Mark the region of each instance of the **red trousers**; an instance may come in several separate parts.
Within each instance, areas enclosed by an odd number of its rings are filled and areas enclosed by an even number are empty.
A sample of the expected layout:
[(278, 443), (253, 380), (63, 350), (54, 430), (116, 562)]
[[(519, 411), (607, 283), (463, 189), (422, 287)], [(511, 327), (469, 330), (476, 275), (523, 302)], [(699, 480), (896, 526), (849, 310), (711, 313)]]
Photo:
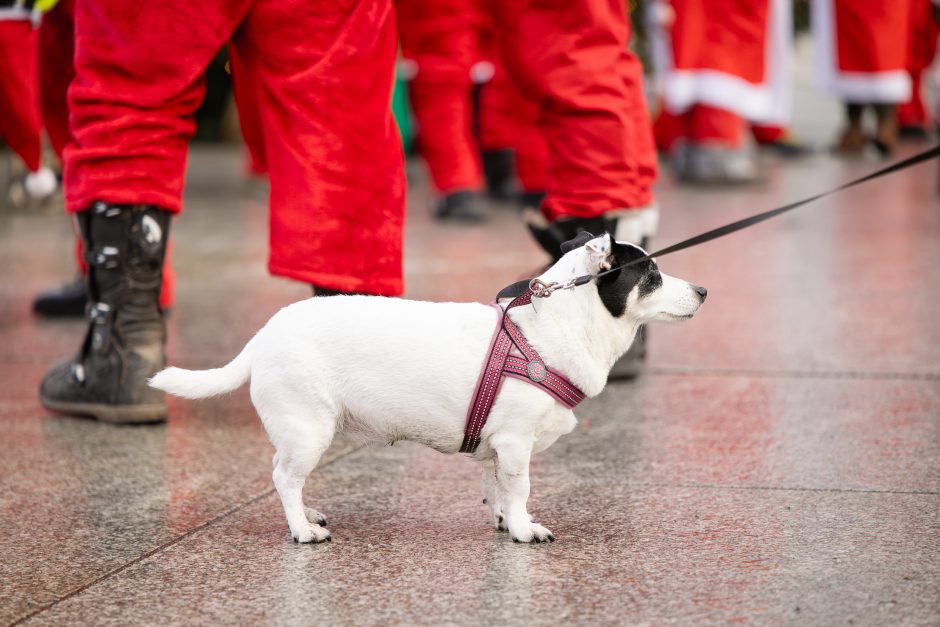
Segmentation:
[(934, 16), (934, 5), (932, 0), (911, 0), (909, 53), (907, 63), (907, 70), (910, 75), (912, 92), (910, 101), (900, 104), (898, 111), (898, 121), (903, 126), (915, 126), (926, 127), (931, 117), (925, 109), (921, 92), (923, 72), (931, 65), (936, 53), (938, 36), (940, 29)]
[(546, 145), (546, 197), (542, 209), (549, 220), (564, 216), (595, 217), (615, 209), (645, 206), (652, 202), (651, 186), (657, 174), (656, 152), (642, 85), (642, 71), (638, 58), (626, 48), (631, 31), (622, 0), (542, 0), (492, 0), (490, 4), (502, 61), (522, 93), (537, 104), (537, 128)]
[[(417, 72), (409, 84), (412, 109), (418, 124), (419, 149), (426, 162), (436, 189), (443, 193), (461, 189), (478, 189), (482, 184), (479, 150), (512, 149), (516, 154), (517, 174), (525, 191), (542, 191), (545, 187), (545, 146), (536, 128), (537, 104), (525, 99), (515, 86), (498, 59), (493, 23), (484, 0), (397, 0), (398, 25), (403, 57), (414, 63)], [(493, 77), (478, 86), (480, 96), (478, 116), (474, 129), (472, 94), (474, 65), (486, 63), (493, 69)]]
[[(548, 192), (542, 210), (550, 220), (565, 216), (594, 217), (615, 209), (645, 206), (652, 201), (651, 187), (657, 173), (656, 153), (643, 91), (641, 64), (627, 48), (630, 31), (624, 3), (618, 0), (547, 0), (492, 0), (488, 7), (502, 64), (513, 82), (511, 89), (499, 84), (499, 63), (493, 85), (485, 86), (481, 138), (488, 147), (494, 147), (493, 128), (485, 125), (494, 118), (487, 110), (516, 110), (503, 118), (523, 131), (501, 133), (524, 150), (517, 152), (520, 176), (524, 188)], [(473, 0), (448, 0), (444, 2), (402, 0), (399, 19), (404, 55), (418, 58), (418, 71), (411, 93), (422, 136), (422, 148), (428, 158), (427, 135), (439, 136), (441, 149), (429, 158), (453, 164), (453, 171), (434, 180), (440, 190), (449, 185), (479, 183), (479, 167), (468, 136), (470, 72), (481, 19), (474, 16)], [(435, 76), (431, 86), (419, 85), (423, 67)], [(422, 113), (429, 99), (442, 102), (429, 113)], [(408, 41), (423, 39), (421, 51)], [(523, 106), (513, 105), (522, 97), (529, 103)], [(440, 96), (445, 90), (453, 97)]]
[(268, 171), (266, 158), (264, 152), (264, 142), (259, 93), (259, 86), (251, 83), (252, 77), (251, 73), (246, 71), (237, 49), (233, 46), (229, 46), (229, 66), (231, 71), (233, 91), (238, 113), (239, 125), (248, 156), (246, 167), (247, 174), (251, 176), (266, 176)]
[(0, 21), (0, 136), (21, 159), (30, 171), (37, 171), (41, 165), (41, 128), (36, 80), (36, 34), (29, 20), (7, 19)]
[(482, 177), (478, 143), (472, 132), (472, 66), (482, 59), (480, 47), (480, 32), (484, 18), (480, 0), (397, 0), (397, 20), (403, 58), (414, 62), (417, 72), (409, 83), (410, 102), (417, 124), (417, 146), (428, 167), (434, 186), (440, 193), (481, 188)]
[(490, 20), (483, 32), (483, 50), (495, 69), (492, 79), (482, 87), (479, 127), (481, 147), (485, 150), (512, 149), (515, 154), (516, 173), (522, 189), (527, 192), (544, 192), (547, 186), (546, 167), (548, 157), (545, 142), (538, 128), (539, 104), (525, 97), (516, 86), (500, 60), (496, 49), (494, 28)]
[(265, 157), (270, 171), (270, 272), (333, 289), (396, 296), (403, 290), (401, 249), (404, 214), (403, 156), (390, 105), (396, 49), (395, 23), (390, 0), (212, 0), (195, 4), (178, 0), (150, 3), (129, 3), (118, 0), (78, 0), (76, 7), (76, 77), (68, 92), (74, 142), (66, 150), (65, 190), (68, 210), (83, 211), (94, 201), (155, 204), (174, 212), (180, 211), (187, 147), (194, 130), (193, 114), (204, 94), (203, 72), (218, 49), (230, 41), (238, 55), (250, 84), (257, 87)]
[[(38, 36), (39, 42), (38, 67), (39, 100), (43, 126), (58, 157), (62, 160), (65, 147), (72, 141), (68, 116), (67, 92), (74, 75), (74, 0), (60, 0), (53, 9), (43, 15)], [(160, 297), (160, 305), (164, 308), (172, 307), (174, 299), (175, 276), (170, 259), (172, 241), (166, 259)], [(76, 236), (75, 254), (77, 266), (84, 275), (87, 271), (81, 238)]]

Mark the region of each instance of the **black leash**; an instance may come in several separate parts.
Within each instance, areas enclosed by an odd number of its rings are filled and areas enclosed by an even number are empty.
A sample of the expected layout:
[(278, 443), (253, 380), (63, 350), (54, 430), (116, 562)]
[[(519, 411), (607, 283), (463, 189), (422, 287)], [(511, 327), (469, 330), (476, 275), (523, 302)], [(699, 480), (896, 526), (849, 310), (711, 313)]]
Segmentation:
[[(630, 262), (611, 268), (595, 275), (583, 275), (570, 280), (560, 285), (546, 285), (540, 290), (537, 284), (533, 289), (536, 296), (546, 296), (556, 289), (566, 289), (585, 284), (596, 278), (601, 277), (627, 267), (702, 244), (747, 228), (825, 197), (872, 180), (909, 168), (940, 156), (940, 145), (880, 169), (867, 175), (829, 190), (792, 203), (739, 220), (694, 236)], [(521, 281), (506, 287), (497, 295), (497, 299), (517, 295), (520, 286), (527, 288), (537, 279), (530, 281)]]

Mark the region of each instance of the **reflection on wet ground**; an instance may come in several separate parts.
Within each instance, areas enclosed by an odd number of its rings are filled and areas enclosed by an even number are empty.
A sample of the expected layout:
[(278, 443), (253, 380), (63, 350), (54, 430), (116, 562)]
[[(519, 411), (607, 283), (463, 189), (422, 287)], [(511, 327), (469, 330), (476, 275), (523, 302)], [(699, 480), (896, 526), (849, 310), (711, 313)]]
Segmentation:
[[(614, 385), (579, 409), (580, 428), (533, 461), (531, 511), (559, 537), (553, 546), (519, 546), (489, 528), (474, 463), (411, 445), (364, 449), (338, 441), (307, 487), (307, 499), (330, 517), (334, 543), (301, 547), (290, 541), (270, 478), (270, 447), (244, 391), (207, 403), (172, 402), (172, 418), (165, 426), (122, 428), (49, 415), (36, 402), (36, 387), (47, 365), (75, 350), (81, 323), (40, 321), (29, 313), (34, 293), (71, 275), (71, 227), (58, 213), (0, 213), (0, 523), (0, 622), (66, 623), (201, 622), (348, 624), (631, 623), (700, 622), (937, 624), (940, 617), (940, 407), (940, 219), (932, 163), (815, 204), (791, 216), (662, 261), (665, 271), (709, 287), (709, 300), (694, 322), (653, 329), (649, 371), (635, 382)], [(308, 294), (306, 287), (266, 276), (266, 210), (240, 186), (238, 156), (204, 150), (194, 154), (187, 210), (175, 228), (179, 297), (169, 321), (171, 361), (201, 368), (228, 360), (275, 310)], [(436, 225), (426, 216), (427, 188), (415, 174), (407, 235), (408, 297), (437, 300), (484, 300), (542, 262), (511, 208), (494, 204), (491, 223), (471, 229)], [(662, 244), (824, 188), (873, 168), (874, 162), (840, 162), (821, 155), (793, 164), (769, 163), (768, 187), (731, 192), (681, 189), (664, 180)]]

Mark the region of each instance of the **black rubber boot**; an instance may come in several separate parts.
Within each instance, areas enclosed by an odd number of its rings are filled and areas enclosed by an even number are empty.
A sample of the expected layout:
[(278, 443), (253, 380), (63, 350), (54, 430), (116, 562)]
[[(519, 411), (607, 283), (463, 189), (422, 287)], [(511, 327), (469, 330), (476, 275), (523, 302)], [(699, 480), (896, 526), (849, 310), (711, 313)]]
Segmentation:
[(45, 408), (62, 413), (91, 416), (103, 421), (115, 423), (146, 423), (166, 420), (167, 410), (163, 393), (148, 387), (147, 380), (165, 366), (165, 326), (159, 303), (163, 264), (171, 214), (154, 206), (140, 205), (111, 205), (96, 201), (88, 211), (77, 214), (88, 267), (89, 327), (79, 353), (75, 360), (54, 366), (41, 383), (40, 399)]
[(86, 311), (87, 295), (86, 282), (84, 278), (80, 277), (64, 285), (41, 292), (33, 302), (33, 311), (39, 315), (49, 317), (82, 317)]

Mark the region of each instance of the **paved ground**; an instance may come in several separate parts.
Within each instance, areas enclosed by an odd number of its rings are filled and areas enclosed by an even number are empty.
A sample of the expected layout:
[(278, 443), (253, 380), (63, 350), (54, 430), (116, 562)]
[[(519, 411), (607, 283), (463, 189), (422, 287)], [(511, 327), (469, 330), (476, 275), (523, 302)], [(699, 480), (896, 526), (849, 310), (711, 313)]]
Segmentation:
[[(644, 624), (726, 622), (773, 624), (939, 624), (940, 618), (940, 224), (935, 164), (928, 164), (816, 204), (770, 224), (661, 261), (665, 271), (709, 287), (709, 300), (693, 322), (653, 329), (649, 371), (636, 382), (614, 385), (579, 409), (580, 427), (534, 461), (531, 509), (559, 538), (553, 545), (521, 546), (489, 528), (474, 463), (409, 444), (363, 450), (339, 441), (308, 484), (307, 497), (331, 517), (332, 545), (300, 546), (291, 542), (270, 478), (270, 447), (244, 392), (206, 403), (175, 402), (166, 426), (123, 428), (49, 415), (36, 402), (36, 386), (47, 365), (75, 350), (81, 323), (39, 321), (28, 311), (32, 295), (71, 274), (69, 226), (59, 213), (0, 212), (0, 585), (0, 623), (63, 624), (198, 623), (415, 624)], [(169, 321), (171, 361), (197, 368), (227, 361), (275, 310), (308, 294), (304, 287), (266, 276), (266, 211), (238, 182), (238, 159), (234, 155), (197, 151), (187, 200), (190, 211), (175, 226), (175, 261), (180, 278), (177, 305)], [(426, 189), (417, 174), (410, 204), (406, 266), (409, 298), (483, 301), (541, 261), (511, 210), (496, 206), (490, 224), (473, 229), (438, 226), (426, 218)], [(681, 189), (664, 178), (661, 244), (822, 189), (877, 167), (874, 161), (842, 162), (820, 155), (794, 165), (768, 161), (769, 184), (745, 191)]]

